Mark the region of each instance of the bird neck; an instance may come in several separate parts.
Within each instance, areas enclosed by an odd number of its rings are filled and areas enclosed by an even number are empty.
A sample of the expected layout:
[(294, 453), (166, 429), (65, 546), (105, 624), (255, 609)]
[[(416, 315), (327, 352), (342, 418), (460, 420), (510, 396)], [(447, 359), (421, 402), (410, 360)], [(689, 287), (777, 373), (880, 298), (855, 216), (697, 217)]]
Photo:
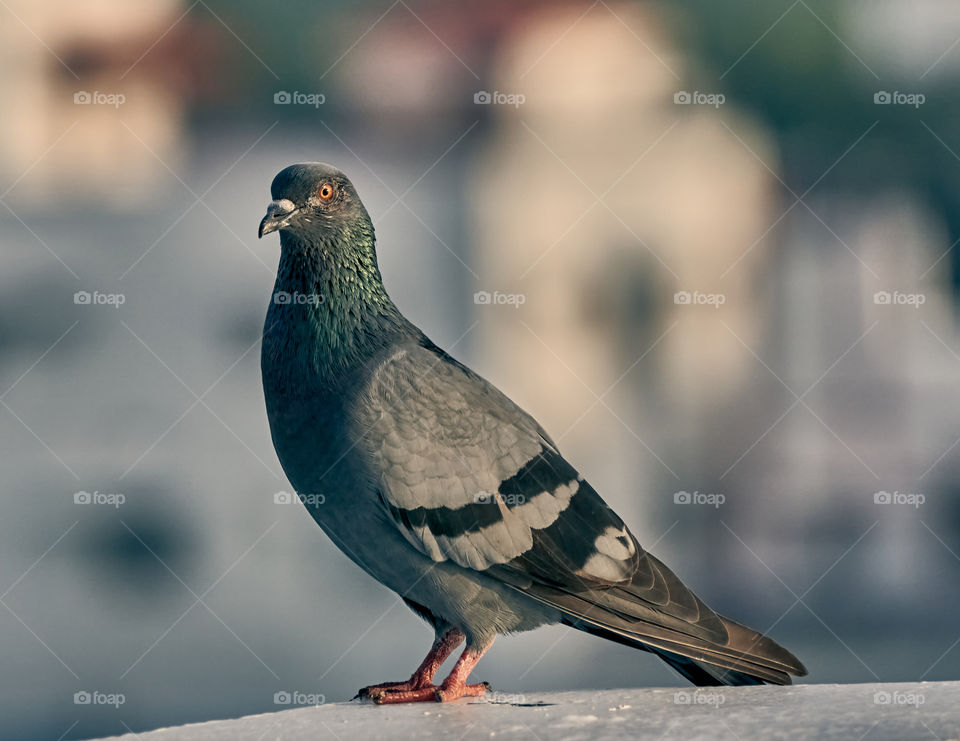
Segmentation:
[(363, 363), (411, 326), (398, 310), (386, 292), (376, 260), (375, 243), (371, 227), (344, 234), (337, 240), (322, 238), (308, 240), (281, 232), (281, 257), (264, 335), (265, 351), (276, 357), (278, 367), (300, 376), (317, 376), (332, 383), (358, 363)]

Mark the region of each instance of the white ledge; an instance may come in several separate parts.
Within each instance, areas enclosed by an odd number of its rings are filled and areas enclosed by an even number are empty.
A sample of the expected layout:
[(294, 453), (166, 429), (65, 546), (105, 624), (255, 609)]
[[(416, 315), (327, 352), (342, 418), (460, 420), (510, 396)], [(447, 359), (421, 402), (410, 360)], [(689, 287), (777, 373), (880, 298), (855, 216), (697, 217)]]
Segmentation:
[(689, 739), (780, 739), (895, 740), (960, 738), (960, 682), (928, 683), (772, 686), (689, 689), (635, 689), (532, 693), (524, 696), (493, 692), (490, 702), (464, 701), (448, 704), (423, 704), (379, 707), (360, 702), (329, 704), (124, 735), (124, 741), (260, 741), (264, 739), (294, 741), (388, 739), (396, 738), (483, 739), (525, 738), (530, 739)]

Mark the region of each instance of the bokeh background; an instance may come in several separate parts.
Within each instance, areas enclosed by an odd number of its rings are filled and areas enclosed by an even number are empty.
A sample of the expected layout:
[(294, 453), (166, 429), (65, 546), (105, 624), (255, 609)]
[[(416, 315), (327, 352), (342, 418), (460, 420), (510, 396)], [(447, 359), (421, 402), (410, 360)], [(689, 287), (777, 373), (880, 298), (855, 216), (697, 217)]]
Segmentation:
[[(0, 423), (3, 481), (0, 527), (0, 737), (73, 739), (274, 710), (278, 691), (346, 700), (363, 684), (406, 677), (429, 645), (430, 633), (393, 595), (347, 562), (298, 505), (276, 503), (289, 488), (271, 447), (260, 384), (259, 340), (279, 252), (277, 238), (255, 239), (273, 175), (292, 161), (325, 160), (348, 172), (376, 222), (384, 280), (399, 306), (431, 336), (530, 410), (642, 540), (717, 609), (773, 635), (806, 661), (812, 683), (956, 679), (960, 668), (960, 500), (960, 340), (956, 319), (960, 274), (960, 14), (949, 0), (710, 2), (243, 2), (171, 0), (4, 0), (0, 5)], [(476, 675), (504, 692), (680, 684), (664, 665), (647, 655), (557, 627), (498, 641)], [(95, 692), (124, 695), (120, 707), (81, 701)]]

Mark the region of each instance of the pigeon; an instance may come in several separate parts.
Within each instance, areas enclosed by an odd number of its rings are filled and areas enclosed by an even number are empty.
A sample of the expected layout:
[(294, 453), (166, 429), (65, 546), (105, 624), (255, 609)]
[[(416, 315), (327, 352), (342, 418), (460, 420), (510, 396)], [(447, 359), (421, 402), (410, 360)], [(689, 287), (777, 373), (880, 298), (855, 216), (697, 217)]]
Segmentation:
[[(807, 671), (794, 655), (764, 635), (713, 611), (638, 542), (627, 526), (565, 457), (539, 423), (489, 382), (442, 350), (400, 312), (385, 290), (378, 264), (373, 223), (351, 182), (340, 170), (322, 162), (285, 167), (271, 182), (271, 202), (259, 226), (259, 237), (279, 230), (281, 253), (263, 334), (261, 360), (262, 381), (272, 440), (285, 474), (316, 523), (355, 564), (393, 591), (435, 631), (428, 655), (408, 680), (375, 684), (359, 690), (358, 697), (380, 704), (444, 701), (483, 696), (490, 685), (466, 680), (497, 636), (558, 623), (654, 654), (696, 686), (786, 684)], [(444, 660), (465, 643), (448, 677), (438, 684), (433, 680)]]

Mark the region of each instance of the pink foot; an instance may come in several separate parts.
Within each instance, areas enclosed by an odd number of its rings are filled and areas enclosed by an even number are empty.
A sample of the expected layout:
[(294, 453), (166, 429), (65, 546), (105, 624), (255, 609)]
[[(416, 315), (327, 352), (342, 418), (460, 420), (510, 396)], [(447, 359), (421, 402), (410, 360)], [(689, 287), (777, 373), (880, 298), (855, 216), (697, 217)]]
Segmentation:
[(389, 683), (368, 688), (365, 696), (377, 704), (391, 704), (425, 702), (449, 702), (465, 697), (482, 697), (490, 687), (487, 683), (473, 684), (466, 684), (467, 678), (490, 644), (480, 649), (468, 646), (460, 657), (444, 682), (438, 686), (432, 684), (432, 673), (426, 682), (417, 686), (418, 674), (414, 675), (409, 683)]
[(420, 684), (413, 676), (411, 679), (401, 682), (386, 682), (361, 688), (353, 699), (372, 699), (374, 694), (389, 691), (391, 692), (406, 691), (421, 689)]
[(412, 689), (389, 688), (377, 687), (368, 692), (367, 697), (376, 704), (394, 704), (424, 702), (451, 702), (464, 697), (482, 697), (490, 688), (489, 683), (451, 685), (446, 687), (446, 681), (443, 685)]
[(427, 656), (412, 676), (408, 680), (400, 682), (386, 682), (361, 688), (353, 699), (373, 699), (373, 695), (381, 691), (402, 692), (419, 690), (433, 687), (433, 678), (440, 666), (465, 638), (462, 632), (454, 628), (450, 628), (437, 636), (431, 649)]

